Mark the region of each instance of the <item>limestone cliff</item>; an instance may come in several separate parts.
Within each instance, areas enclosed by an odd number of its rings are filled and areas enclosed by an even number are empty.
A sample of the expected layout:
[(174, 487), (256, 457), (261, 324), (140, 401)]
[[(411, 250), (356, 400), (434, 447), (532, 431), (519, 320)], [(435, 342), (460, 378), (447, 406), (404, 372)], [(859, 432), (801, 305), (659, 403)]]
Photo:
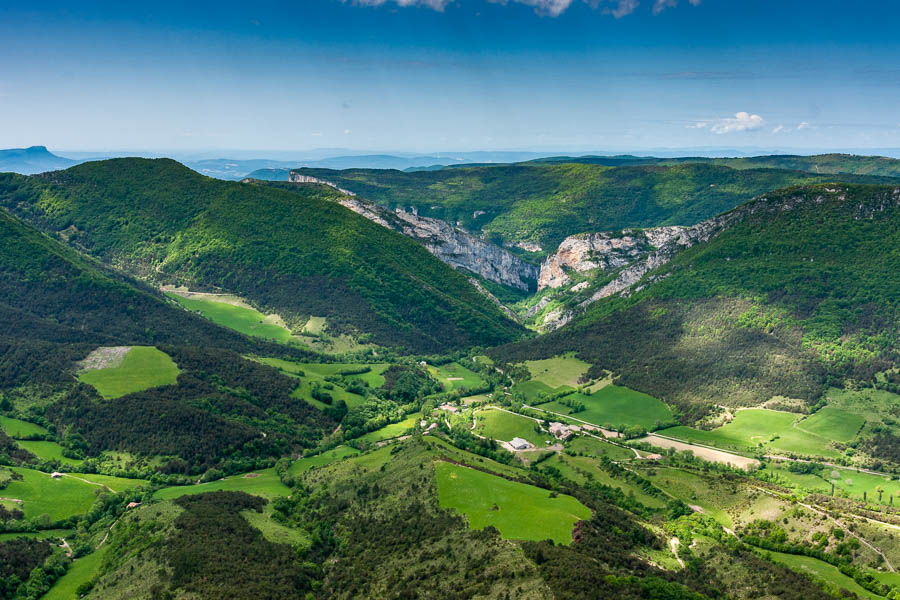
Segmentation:
[(477, 237), (440, 219), (425, 217), (399, 209), (391, 210), (347, 192), (329, 182), (291, 172), (290, 181), (297, 183), (316, 183), (333, 187), (345, 194), (337, 202), (372, 221), (419, 241), (434, 255), (454, 268), (467, 270), (491, 281), (522, 290), (533, 289), (539, 272), (539, 268), (522, 260), (507, 250)]

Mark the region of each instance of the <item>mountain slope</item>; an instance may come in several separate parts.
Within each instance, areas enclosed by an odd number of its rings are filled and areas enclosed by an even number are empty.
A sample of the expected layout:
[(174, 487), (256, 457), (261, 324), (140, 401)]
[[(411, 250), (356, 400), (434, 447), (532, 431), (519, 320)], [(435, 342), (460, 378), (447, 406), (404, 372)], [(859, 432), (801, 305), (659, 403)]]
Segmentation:
[(43, 146), (33, 146), (28, 148), (0, 150), (0, 172), (13, 172), (23, 174), (30, 174), (65, 168), (75, 165), (78, 161), (65, 158), (52, 154)]
[(719, 218), (710, 240), (675, 254), (671, 261), (652, 270), (622, 292), (593, 303), (584, 315), (552, 334), (495, 351), (508, 361), (575, 350), (595, 365), (594, 372), (610, 368), (627, 384), (675, 403), (688, 413), (696, 411), (698, 403), (755, 404), (780, 395), (816, 402), (828, 382), (851, 378), (869, 382), (876, 372), (900, 364), (896, 341), (900, 326), (900, 188), (892, 186), (820, 185), (771, 192)]
[(516, 338), (521, 330), (464, 279), (413, 241), (381, 227), (331, 201), (336, 192), (324, 186), (311, 186), (302, 194), (205, 178), (172, 160), (120, 159), (83, 164), (70, 170), (29, 178), (6, 176), (0, 183), (0, 202), (46, 230), (58, 233), (102, 260), (150, 281), (222, 289), (244, 296), (262, 307), (282, 314), (289, 323), (308, 315), (325, 316), (336, 328), (357, 330), (372, 334), (376, 342), (424, 351), (469, 345), (491, 345)]
[[(420, 215), (437, 217), (508, 244), (535, 243), (550, 252), (568, 235), (592, 231), (609, 231), (626, 227), (647, 227), (665, 225), (690, 225), (730, 209), (766, 191), (793, 185), (831, 181), (836, 177), (776, 169), (737, 169), (711, 164), (692, 164), (606, 167), (602, 165), (571, 164), (525, 164), (459, 168), (410, 173), (358, 169), (343, 171), (299, 169), (295, 173), (329, 181), (362, 197), (392, 207), (415, 207)], [(845, 174), (839, 179), (849, 182), (878, 183), (882, 180)]]

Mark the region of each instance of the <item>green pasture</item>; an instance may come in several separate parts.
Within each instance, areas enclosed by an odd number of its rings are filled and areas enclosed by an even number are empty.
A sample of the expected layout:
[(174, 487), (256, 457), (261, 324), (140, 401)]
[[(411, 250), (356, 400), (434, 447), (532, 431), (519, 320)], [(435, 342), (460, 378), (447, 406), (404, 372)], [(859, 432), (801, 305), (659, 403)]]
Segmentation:
[(86, 556), (77, 559), (71, 564), (66, 572), (41, 599), (44, 600), (74, 600), (78, 598), (78, 589), (82, 584), (91, 580), (98, 572), (103, 560), (105, 553), (110, 546), (105, 546)]
[(257, 512), (253, 510), (245, 510), (240, 513), (248, 522), (252, 526), (261, 532), (264, 538), (275, 543), (285, 544), (296, 547), (308, 547), (311, 540), (305, 532), (299, 529), (288, 527), (277, 522), (271, 518), (271, 505), (267, 505), (262, 512)]
[(884, 505), (895, 505), (900, 508), (900, 482), (886, 475), (876, 475), (857, 471), (851, 468), (844, 468), (825, 466), (820, 475), (791, 473), (785, 464), (769, 467), (798, 489), (808, 492), (830, 493), (831, 483), (835, 483), (836, 495), (842, 495), (841, 492), (853, 499), (861, 501), (864, 491), (869, 504), (879, 504), (878, 488), (882, 488), (882, 498), (880, 503)]
[(689, 442), (695, 442), (721, 448), (748, 452), (762, 449), (768, 452), (784, 452), (820, 456), (828, 458), (836, 457), (840, 454), (831, 447), (829, 439), (801, 430), (794, 426), (802, 416), (796, 414), (763, 409), (748, 409), (738, 411), (730, 423), (710, 431), (703, 431), (681, 426), (666, 429), (658, 433)]
[(552, 443), (555, 439), (548, 433), (535, 431), (535, 427), (539, 423), (529, 418), (499, 410), (486, 410), (475, 413), (476, 425), (474, 433), (489, 438), (508, 442), (515, 437), (519, 437), (529, 441), (538, 448), (546, 447), (548, 441)]
[(293, 336), (289, 330), (277, 324), (266, 321), (266, 316), (255, 309), (211, 300), (192, 298), (186, 298), (174, 293), (165, 294), (189, 310), (198, 312), (204, 317), (219, 325), (229, 328), (249, 336), (259, 337), (283, 343), (290, 341)]
[(34, 435), (44, 435), (48, 433), (46, 429), (36, 424), (21, 420), (8, 417), (0, 416), (0, 428), (9, 436), (13, 438), (19, 438), (28, 437)]
[(611, 443), (594, 438), (585, 436), (580, 436), (572, 439), (568, 442), (567, 449), (578, 454), (583, 454), (587, 456), (601, 457), (606, 456), (610, 459), (616, 461), (629, 460), (635, 458), (634, 452), (630, 449), (615, 445)]
[(815, 579), (821, 580), (838, 588), (848, 590), (856, 594), (860, 597), (875, 600), (883, 597), (866, 590), (851, 578), (845, 575), (836, 567), (825, 562), (811, 557), (775, 552), (768, 552), (774, 561), (782, 564), (793, 570), (810, 576)]
[(58, 461), (62, 464), (79, 465), (83, 463), (83, 460), (70, 458), (63, 456), (63, 447), (56, 442), (50, 441), (16, 441), (19, 446), (35, 455), (39, 459), (43, 461)]
[(550, 394), (555, 390), (541, 381), (533, 380), (518, 383), (509, 390), (513, 393), (520, 393), (525, 396), (527, 403), (535, 403), (539, 398), (539, 393)]
[(344, 376), (345, 379), (359, 378), (373, 388), (380, 388), (385, 382), (382, 374), (390, 365), (386, 363), (303, 363), (274, 358), (260, 358), (260, 362), (277, 368), (288, 374), (299, 375), (300, 373), (311, 379), (323, 379), (328, 376), (339, 375), (341, 371), (369, 367), (370, 371), (366, 373)]
[(472, 389), (478, 387), (483, 386), (484, 382), (478, 374), (455, 362), (439, 366), (428, 366), (429, 373), (443, 385), (446, 390), (463, 389)]
[(542, 404), (536, 408), (573, 417), (599, 426), (610, 425), (614, 427), (638, 425), (653, 430), (659, 422), (665, 422), (671, 420), (673, 416), (670, 410), (659, 400), (649, 395), (619, 386), (607, 385), (588, 396), (577, 393), (564, 397), (568, 401), (576, 401), (585, 405), (585, 411), (573, 413), (572, 408), (559, 401)]
[(506, 539), (540, 540), (551, 539), (558, 544), (570, 544), (572, 533), (576, 521), (590, 519), (591, 511), (574, 498), (562, 494), (552, 498), (550, 492), (540, 488), (507, 480), (487, 473), (441, 461), (435, 464), (435, 469), (440, 505), (444, 508), (453, 509), (465, 515), (471, 528), (480, 529), (494, 525)]
[(343, 446), (339, 446), (314, 456), (301, 458), (297, 460), (290, 466), (289, 471), (292, 474), (299, 474), (313, 468), (319, 467), (341, 460), (346, 457), (359, 455), (359, 451), (354, 448)]
[[(286, 496), (290, 494), (290, 489), (281, 482), (273, 467), (251, 473), (233, 476), (217, 481), (194, 485), (164, 488), (154, 493), (153, 498), (160, 500), (168, 500), (191, 494), (198, 494), (213, 491), (241, 491), (249, 494), (271, 499), (278, 496)], [(256, 474), (256, 477), (247, 477), (252, 474)]]
[(857, 436), (865, 422), (865, 418), (862, 415), (832, 406), (826, 406), (797, 424), (797, 428), (812, 434), (831, 440), (844, 443), (852, 442)]
[(657, 487), (690, 505), (701, 508), (704, 513), (711, 516), (724, 526), (733, 527), (733, 521), (728, 510), (747, 501), (747, 490), (741, 486), (735, 486), (715, 476), (707, 476), (688, 470), (670, 467), (653, 467), (639, 471), (641, 475), (648, 479)]
[(410, 428), (415, 427), (422, 418), (422, 416), (419, 412), (409, 416), (400, 422), (387, 425), (380, 429), (368, 433), (358, 438), (360, 442), (373, 443), (398, 437), (404, 435)]
[(591, 365), (568, 354), (548, 359), (529, 361), (524, 363), (531, 374), (533, 380), (539, 381), (553, 388), (564, 386), (577, 387), (579, 378), (587, 372)]
[(2, 496), (22, 500), (21, 508), (28, 519), (45, 514), (49, 515), (51, 521), (56, 521), (87, 512), (101, 487), (69, 477), (51, 478), (49, 474), (34, 470), (14, 467), (13, 470), (23, 475), (23, 480), (10, 482), (2, 492)]
[[(331, 395), (334, 403), (343, 400), (350, 409), (360, 405), (366, 400), (362, 396), (348, 392), (338, 384), (332, 384), (332, 389), (323, 389), (323, 391)], [(317, 400), (312, 397), (312, 389), (310, 379), (303, 379), (295, 390), (291, 393), (291, 397), (301, 399), (315, 406), (323, 411), (327, 406), (324, 402)]]
[(149, 388), (175, 384), (180, 371), (170, 357), (156, 348), (138, 346), (130, 349), (125, 356), (122, 364), (116, 367), (101, 369), (95, 369), (83, 372), (78, 376), (79, 380), (94, 387), (106, 399), (112, 399)]

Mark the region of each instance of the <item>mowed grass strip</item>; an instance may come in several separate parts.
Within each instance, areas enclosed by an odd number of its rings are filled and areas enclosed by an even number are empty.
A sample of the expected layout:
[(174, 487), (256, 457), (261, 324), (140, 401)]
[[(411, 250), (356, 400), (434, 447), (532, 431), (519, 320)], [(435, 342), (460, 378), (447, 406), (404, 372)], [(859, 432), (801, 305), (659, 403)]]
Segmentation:
[(8, 417), (0, 416), (0, 428), (9, 436), (13, 438), (22, 438), (34, 435), (44, 435), (48, 433), (46, 429), (36, 424), (21, 420)]
[(538, 448), (545, 447), (548, 441), (553, 442), (553, 437), (547, 433), (535, 431), (535, 427), (539, 423), (529, 418), (499, 410), (486, 410), (475, 413), (476, 426), (474, 433), (489, 438), (509, 442), (515, 437), (519, 437), (529, 441)]
[(577, 521), (589, 519), (592, 512), (573, 497), (565, 495), (551, 496), (548, 490), (508, 480), (479, 471), (442, 461), (434, 463), (441, 507), (455, 510), (465, 515), (471, 529), (483, 529), (488, 526), (496, 527), (504, 538), (536, 541), (550, 539), (559, 544), (569, 544), (572, 540), (572, 531)]
[(189, 310), (198, 312), (204, 317), (219, 325), (229, 328), (249, 336), (259, 337), (279, 342), (286, 343), (292, 339), (292, 335), (289, 330), (275, 323), (268, 321), (266, 316), (253, 308), (205, 299), (188, 298), (172, 293), (165, 294)]
[(570, 416), (598, 426), (610, 425), (614, 427), (625, 426), (640, 426), (653, 430), (657, 425), (671, 420), (673, 415), (666, 405), (652, 396), (621, 386), (607, 385), (588, 396), (578, 393), (567, 396), (563, 400), (579, 402), (585, 406), (585, 410), (577, 413), (572, 412), (572, 408), (559, 401), (541, 404), (537, 408)]
[(579, 378), (586, 373), (591, 365), (571, 355), (564, 355), (547, 359), (530, 361), (526, 361), (525, 364), (534, 379), (554, 388), (565, 386), (575, 387), (578, 383)]
[(106, 400), (151, 388), (175, 384), (180, 371), (175, 363), (168, 355), (154, 347), (137, 346), (130, 349), (121, 364), (117, 367), (85, 371), (78, 375), (79, 380), (94, 387)]
[(241, 475), (237, 475), (216, 481), (194, 485), (164, 488), (154, 493), (153, 498), (160, 500), (168, 500), (191, 494), (197, 494), (215, 491), (241, 491), (249, 494), (271, 499), (280, 496), (290, 496), (291, 490), (281, 482), (273, 467)]
[(774, 561), (780, 563), (797, 572), (803, 573), (836, 586), (839, 589), (845, 589), (856, 594), (860, 597), (875, 600), (883, 597), (873, 594), (861, 586), (848, 576), (841, 573), (838, 568), (823, 561), (809, 557), (776, 552), (768, 553)]
[(826, 406), (799, 423), (797, 427), (807, 432), (832, 440), (844, 443), (852, 442), (857, 436), (865, 422), (865, 418), (861, 415), (831, 406)]

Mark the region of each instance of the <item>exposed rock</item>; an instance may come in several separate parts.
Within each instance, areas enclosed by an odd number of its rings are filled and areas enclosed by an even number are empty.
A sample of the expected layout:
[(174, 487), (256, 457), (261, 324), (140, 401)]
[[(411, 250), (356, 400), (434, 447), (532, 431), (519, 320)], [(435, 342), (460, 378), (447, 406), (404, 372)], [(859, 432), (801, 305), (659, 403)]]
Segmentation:
[[(374, 222), (419, 241), (433, 254), (444, 262), (457, 269), (463, 269), (497, 283), (524, 290), (533, 289), (539, 270), (537, 266), (527, 263), (503, 248), (476, 237), (439, 219), (421, 216), (399, 209), (394, 211), (346, 192), (337, 202)], [(340, 191), (345, 191), (327, 181), (291, 172), (291, 181), (297, 183), (314, 183), (331, 186)]]
[(469, 282), (480, 292), (497, 305), (500, 310), (509, 318), (514, 321), (519, 322), (519, 318), (513, 311), (503, 304), (499, 299), (486, 289), (474, 278), (469, 278)]
[(543, 251), (542, 247), (538, 244), (534, 242), (524, 241), (520, 241), (512, 244), (512, 246), (517, 247), (529, 252), (541, 252)]
[(666, 244), (683, 233), (686, 228), (673, 226), (639, 230), (625, 230), (621, 232), (606, 232), (581, 234), (568, 237), (560, 245), (556, 252), (547, 258), (542, 265), (538, 281), (538, 289), (562, 287), (570, 282), (571, 278), (566, 271), (572, 270), (582, 273), (598, 269), (606, 271), (616, 269), (632, 263), (649, 252)]
[(355, 193), (339, 187), (334, 183), (311, 176), (301, 174), (294, 171), (289, 172), (289, 181), (292, 183), (311, 183), (325, 185), (335, 189), (346, 195), (355, 196)]

